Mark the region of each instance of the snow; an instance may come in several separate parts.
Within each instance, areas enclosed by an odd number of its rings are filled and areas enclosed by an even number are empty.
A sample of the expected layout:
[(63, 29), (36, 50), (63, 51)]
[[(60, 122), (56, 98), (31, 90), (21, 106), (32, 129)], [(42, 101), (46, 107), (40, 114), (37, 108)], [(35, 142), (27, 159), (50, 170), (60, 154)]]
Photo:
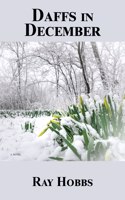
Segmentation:
[(106, 158), (107, 156), (106, 160), (122, 161), (125, 161), (125, 142), (122, 141), (118, 138), (116, 137), (112, 138), (114, 137), (110, 137), (107, 141), (110, 145), (106, 153)]
[[(49, 129), (40, 137), (38, 137), (39, 133), (45, 128), (52, 118), (53, 117), (44, 116), (43, 117), (33, 118), (24, 117), (8, 118), (0, 118), (0, 161), (20, 161), (24, 160), (28, 161), (29, 160), (45, 161), (52, 160), (48, 157), (58, 157), (62, 158), (67, 161), (68, 160), (72, 160), (76, 161), (78, 158), (69, 147), (65, 151), (61, 151), (61, 148), (55, 140), (57, 136), (57, 134)], [(71, 126), (77, 129), (77, 127), (84, 128), (89, 131), (92, 136), (96, 138), (95, 143), (100, 142), (106, 146), (108, 146), (105, 156), (105, 160), (114, 160), (125, 161), (125, 142), (116, 137), (110, 137), (106, 140), (102, 140), (98, 135), (98, 134), (90, 125), (86, 125), (83, 123), (76, 122), (76, 121), (69, 117), (63, 117), (61, 121), (61, 126), (66, 125)], [(73, 145), (77, 150), (80, 155), (82, 160), (87, 161), (87, 152), (84, 146), (84, 141), (83, 136), (77, 135), (74, 135)], [(27, 121), (35, 123), (35, 128), (33, 133), (25, 132), (22, 128)], [(66, 138), (66, 132), (63, 127), (60, 132), (61, 135)]]
[(53, 141), (54, 135), (53, 137), (50, 131), (49, 131), (41, 137), (40, 138), (37, 136), (39, 133), (46, 125), (50, 119), (50, 117), (46, 117), (36, 118), (35, 122), (36, 128), (34, 129), (34, 133), (26, 132), (21, 128), (21, 124), (23, 124), (27, 121), (31, 122), (35, 120), (33, 119), (17, 117), (15, 119), (9, 118), (0, 119), (0, 160), (38, 160), (43, 159), (41, 160), (46, 160), (48, 159), (48, 155), (51, 155), (51, 152), (55, 150), (54, 143), (54, 139)]
[(88, 124), (90, 122), (91, 116), (89, 112), (86, 112), (85, 114)]

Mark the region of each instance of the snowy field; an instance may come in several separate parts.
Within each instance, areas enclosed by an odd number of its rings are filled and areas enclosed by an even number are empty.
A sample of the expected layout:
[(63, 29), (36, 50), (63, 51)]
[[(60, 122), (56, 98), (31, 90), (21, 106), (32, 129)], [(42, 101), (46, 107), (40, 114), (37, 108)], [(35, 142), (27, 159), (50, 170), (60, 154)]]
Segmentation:
[[(56, 136), (57, 138), (57, 133), (50, 131), (52, 130), (47, 130), (45, 134), (38, 138), (38, 134), (45, 128), (46, 128), (47, 123), (53, 118), (50, 116), (42, 116), (44, 117), (32, 118), (27, 117), (5, 118), (1, 118), (0, 121), (0, 161), (19, 161), (23, 160), (27, 161), (29, 160), (46, 161), (51, 160), (50, 157), (62, 157), (64, 161), (65, 160), (78, 160), (77, 156), (72, 152), (70, 148), (69, 148), (63, 152), (62, 153), (61, 148), (55, 141)], [(125, 161), (125, 142), (121, 141), (116, 137), (109, 137), (108, 140), (105, 140), (104, 143), (108, 143), (109, 147), (105, 155), (105, 160), (110, 160)], [(76, 148), (82, 159), (80, 160), (86, 161), (87, 159), (87, 152), (84, 148), (83, 143), (83, 139), (81, 136), (77, 135), (74, 137), (74, 141), (73, 143)], [(23, 129), (23, 125), (28, 121), (29, 121), (35, 124), (34, 133), (29, 132), (25, 132)], [(63, 121), (68, 121), (68, 119), (64, 117)]]
[(15, 117), (17, 118), (4, 118), (0, 119), (0, 160), (47, 160), (50, 155), (54, 154), (55, 149), (52, 135), (48, 133), (43, 135), (43, 137), (38, 138), (38, 133), (43, 129), (46, 124), (50, 119), (50, 117), (43, 117), (34, 119), (30, 119), (30, 122), (35, 122), (35, 128), (34, 133), (26, 132), (22, 129), (21, 124), (22, 126), (25, 122), (29, 121), (29, 118)]

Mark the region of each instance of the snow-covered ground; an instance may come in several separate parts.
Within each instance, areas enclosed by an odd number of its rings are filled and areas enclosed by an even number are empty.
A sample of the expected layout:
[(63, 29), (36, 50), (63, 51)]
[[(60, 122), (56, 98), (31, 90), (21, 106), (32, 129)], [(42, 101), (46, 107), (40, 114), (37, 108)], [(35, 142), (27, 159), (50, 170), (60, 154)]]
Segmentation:
[[(78, 160), (77, 158), (69, 148), (65, 153), (65, 155), (63, 155), (61, 151), (61, 147), (54, 141), (54, 139), (57, 135), (57, 134), (49, 130), (43, 135), (39, 138), (38, 135), (44, 128), (46, 128), (47, 123), (51, 120), (52, 117), (44, 116), (45, 117), (36, 118), (30, 119), (32, 118), (24, 118), (20, 117), (12, 118), (4, 118), (0, 119), (0, 161), (24, 160), (28, 161), (29, 160), (36, 160), (40, 161), (41, 160), (45, 161), (50, 160), (52, 160), (48, 158), (51, 157), (63, 156), (65, 160)], [(33, 122), (35, 125), (34, 133), (26, 132), (22, 129), (22, 126), (28, 121)], [(80, 148), (79, 146), (79, 142), (76, 141), (78, 149)]]
[[(0, 119), (0, 160), (47, 160), (49, 156), (53, 152), (55, 148), (54, 149), (53, 141), (49, 133), (43, 135), (43, 137), (39, 137), (37, 136), (39, 133), (44, 127), (50, 119), (50, 117), (44, 117), (33, 119), (17, 117), (15, 118), (4, 118)], [(24, 125), (26, 121), (34, 122), (35, 120), (35, 128), (34, 133), (26, 132), (22, 129), (21, 125)]]
[[(58, 157), (56, 156), (63, 157), (65, 161), (66, 160), (78, 160), (78, 159), (72, 151), (68, 148), (65, 152), (61, 152), (61, 148), (54, 140), (54, 138), (58, 135), (50, 130), (48, 130), (45, 134), (40, 137), (38, 137), (38, 135), (46, 126), (49, 121), (50, 121), (51, 117), (43, 116), (44, 117), (30, 119), (30, 118), (17, 117), (15, 118), (1, 118), (0, 121), (0, 161), (24, 160), (28, 161), (29, 160), (52, 160), (48, 158), (51, 157)], [(110, 146), (106, 153), (105, 158), (107, 160), (112, 160), (125, 161), (125, 142), (120, 141), (118, 138), (109, 138), (108, 142)], [(77, 135), (74, 138), (74, 146), (76, 147), (82, 158), (82, 160), (87, 160), (87, 153), (85, 149), (83, 148), (83, 144), (81, 140), (81, 136)], [(26, 121), (34, 122), (35, 126), (34, 133), (26, 132), (21, 128), (23, 127)]]

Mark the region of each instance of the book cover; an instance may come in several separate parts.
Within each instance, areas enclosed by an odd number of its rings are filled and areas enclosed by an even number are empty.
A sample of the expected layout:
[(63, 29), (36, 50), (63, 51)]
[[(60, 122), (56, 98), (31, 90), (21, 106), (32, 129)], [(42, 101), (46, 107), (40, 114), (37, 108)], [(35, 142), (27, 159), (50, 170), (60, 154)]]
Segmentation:
[(124, 7), (124, 1), (101, 1), (97, 0), (61, 1), (54, 0), (40, 1), (29, 0), (20, 2), (4, 0), (1, 4), (0, 9), (0, 25), (1, 29), (0, 34), (0, 183), (1, 193), (0, 195), (3, 200), (14, 199), (39, 199), (43, 198), (50, 199), (84, 198), (91, 199), (107, 199), (111, 198), (116, 199), (123, 199), (124, 192), (125, 142), (125, 86), (124, 82), (125, 78), (125, 33), (124, 20), (125, 16)]

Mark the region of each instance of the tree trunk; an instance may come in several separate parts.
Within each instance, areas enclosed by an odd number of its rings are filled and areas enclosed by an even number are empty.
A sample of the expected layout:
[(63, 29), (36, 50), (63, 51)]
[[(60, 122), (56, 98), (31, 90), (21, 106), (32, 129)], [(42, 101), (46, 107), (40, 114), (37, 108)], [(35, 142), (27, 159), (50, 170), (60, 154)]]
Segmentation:
[(100, 74), (103, 86), (106, 91), (108, 89), (108, 85), (106, 75), (102, 65), (102, 62), (99, 54), (98, 49), (96, 42), (91, 42), (91, 44), (93, 52), (97, 65), (100, 72)]
[(86, 67), (85, 52), (84, 53), (85, 42), (78, 42), (78, 54), (79, 58), (82, 71), (83, 78), (85, 83), (85, 89), (87, 94), (91, 93), (90, 92), (90, 88), (88, 79), (87, 74)]

